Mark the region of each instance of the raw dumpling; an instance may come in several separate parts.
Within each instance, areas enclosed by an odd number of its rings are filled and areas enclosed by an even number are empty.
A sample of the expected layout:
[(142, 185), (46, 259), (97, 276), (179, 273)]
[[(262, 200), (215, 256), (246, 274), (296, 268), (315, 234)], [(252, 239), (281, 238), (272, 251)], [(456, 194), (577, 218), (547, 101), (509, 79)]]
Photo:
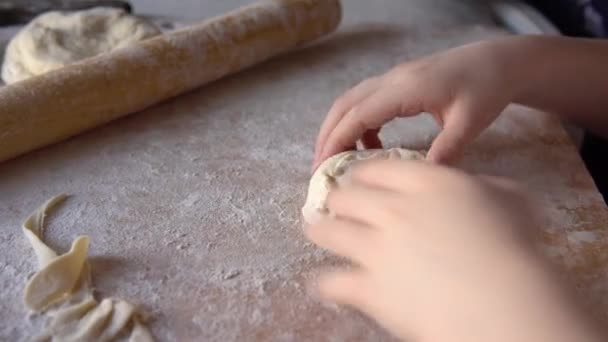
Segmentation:
[(390, 149), (373, 149), (357, 151), (347, 151), (336, 155), (328, 159), (320, 165), (312, 177), (310, 183), (306, 203), (302, 209), (302, 213), (305, 221), (309, 224), (315, 223), (324, 215), (329, 213), (326, 204), (326, 199), (329, 192), (333, 187), (339, 186), (340, 180), (347, 172), (350, 167), (360, 161), (372, 159), (390, 159), (413, 160), (421, 160), (425, 158), (424, 154), (420, 152), (401, 148), (394, 148)]

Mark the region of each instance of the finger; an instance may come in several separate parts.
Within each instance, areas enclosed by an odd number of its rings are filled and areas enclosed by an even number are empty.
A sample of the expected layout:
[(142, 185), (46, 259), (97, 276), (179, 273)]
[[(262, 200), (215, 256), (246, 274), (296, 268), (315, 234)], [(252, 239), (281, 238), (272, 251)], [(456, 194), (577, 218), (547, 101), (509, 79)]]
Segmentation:
[(320, 297), (325, 300), (339, 304), (355, 307), (363, 311), (368, 311), (369, 306), (369, 298), (371, 291), (368, 281), (368, 277), (362, 269), (346, 271), (337, 271), (321, 274), (317, 280), (317, 290)]
[(315, 162), (316, 162), (327, 137), (344, 115), (354, 106), (377, 90), (380, 84), (380, 77), (372, 77), (360, 83), (356, 86), (348, 91), (334, 102), (329, 112), (320, 129), (315, 146)]
[(481, 119), (489, 116), (482, 114), (475, 114), (480, 112), (480, 109), (476, 108), (465, 101), (462, 101), (448, 110), (444, 117), (445, 121), (441, 131), (433, 142), (427, 154), (427, 160), (435, 163), (447, 165), (454, 165), (462, 158), (465, 148), (490, 124)]
[(362, 135), (361, 140), (362, 147), (365, 149), (381, 149), (382, 147), (382, 143), (379, 137), (379, 133), (380, 129), (371, 129), (373, 130), (368, 130)]
[(401, 87), (393, 86), (388, 86), (378, 90), (355, 106), (347, 113), (341, 119), (330, 133), (322, 146), (318, 161), (322, 161), (335, 154), (345, 151), (345, 148), (360, 139), (367, 130), (380, 128), (385, 123), (400, 115), (420, 113), (421, 106), (415, 101), (404, 102), (404, 95), (404, 91)]
[(309, 226), (305, 231), (307, 238), (320, 247), (328, 250), (336, 254), (350, 259), (358, 263), (363, 264), (369, 256), (372, 249), (371, 246), (376, 239), (376, 232), (370, 228), (358, 223), (332, 219), (322, 219), (319, 223)]
[[(314, 161), (310, 171), (311, 173), (312, 176), (320, 165), (322, 163), (320, 162)], [(355, 144), (351, 145), (346, 148), (345, 147), (345, 151), (357, 151), (358, 149), (356, 142)]]
[(411, 160), (374, 160), (361, 163), (353, 167), (351, 174), (351, 183), (376, 188), (396, 193), (401, 193), (410, 195), (414, 192), (424, 190), (427, 185), (438, 181), (447, 172), (445, 168), (421, 161)]
[(393, 226), (397, 224), (399, 220), (398, 209), (398, 201), (397, 194), (382, 189), (378, 189), (356, 185), (352, 185), (330, 192), (327, 198), (326, 205), (330, 212), (340, 218), (355, 221), (372, 227), (370, 229), (376, 229), (388, 226)]

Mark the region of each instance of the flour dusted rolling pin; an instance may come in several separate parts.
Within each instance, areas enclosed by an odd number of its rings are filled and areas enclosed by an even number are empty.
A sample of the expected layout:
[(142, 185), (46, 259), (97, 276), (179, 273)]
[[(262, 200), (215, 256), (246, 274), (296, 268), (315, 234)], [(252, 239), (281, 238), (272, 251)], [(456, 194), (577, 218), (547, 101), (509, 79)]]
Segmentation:
[(80, 62), (0, 89), (0, 162), (49, 144), (57, 142), (130, 113), (136, 112), (170, 98), (288, 51), (332, 32), (337, 28), (341, 17), (341, 8), (339, 0), (274, 0), (260, 2), (212, 19), (198, 25), (150, 39), (119, 50)]

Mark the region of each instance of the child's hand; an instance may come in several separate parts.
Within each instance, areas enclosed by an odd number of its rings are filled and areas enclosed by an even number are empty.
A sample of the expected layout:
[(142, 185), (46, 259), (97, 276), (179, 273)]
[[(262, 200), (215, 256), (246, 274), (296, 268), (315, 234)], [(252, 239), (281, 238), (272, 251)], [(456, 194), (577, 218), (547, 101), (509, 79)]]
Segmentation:
[(608, 79), (605, 75), (605, 62), (608, 57), (608, 45), (607, 41), (541, 36), (525, 36), (493, 40), (463, 46), (416, 61), (400, 65), (383, 75), (366, 80), (347, 92), (334, 103), (321, 128), (316, 142), (314, 168), (328, 157), (353, 147), (360, 138), (366, 148), (380, 148), (378, 132), (382, 125), (397, 117), (413, 116), (423, 112), (431, 112), (442, 129), (428, 152), (428, 160), (443, 163), (454, 162), (460, 157), (466, 145), (476, 138), (501, 112), (509, 103), (514, 102), (560, 115), (562, 119), (577, 123), (608, 138), (608, 116), (604, 113), (608, 105)]
[(530, 233), (534, 228), (532, 207), (524, 194), (510, 182), (493, 178), (469, 176), (461, 172), (421, 162), (391, 161), (375, 161), (353, 170), (351, 184), (329, 194), (328, 207), (340, 219), (328, 219), (307, 228), (307, 235), (313, 242), (353, 261), (359, 266), (352, 270), (327, 273), (320, 277), (318, 291), (322, 298), (355, 307), (370, 315), (399, 337), (420, 341), (512, 342), (543, 341), (601, 341), (581, 316), (576, 306), (570, 306), (569, 300), (534, 250)]
[(365, 148), (379, 148), (380, 143), (377, 134), (382, 125), (398, 117), (412, 116), (424, 112), (432, 113), (438, 124), (442, 127), (442, 131), (433, 144), (428, 154), (430, 160), (440, 162), (450, 162), (457, 159), (465, 146), (493, 121), (511, 100), (511, 93), (508, 87), (514, 83), (505, 78), (510, 76), (501, 69), (500, 53), (496, 51), (492, 42), (482, 42), (461, 47), (416, 61), (400, 65), (383, 75), (363, 81), (336, 100), (325, 119), (317, 139), (315, 157), (315, 168), (325, 159), (335, 154), (351, 148), (360, 138)]

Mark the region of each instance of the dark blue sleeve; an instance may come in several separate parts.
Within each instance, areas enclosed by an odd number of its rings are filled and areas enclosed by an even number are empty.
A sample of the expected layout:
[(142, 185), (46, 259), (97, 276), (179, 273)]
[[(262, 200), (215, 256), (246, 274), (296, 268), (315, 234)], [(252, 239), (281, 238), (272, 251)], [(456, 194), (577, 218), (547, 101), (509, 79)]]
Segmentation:
[(604, 0), (528, 0), (528, 2), (539, 10), (561, 30), (563, 34), (572, 36), (595, 37), (608, 37), (608, 1)]

